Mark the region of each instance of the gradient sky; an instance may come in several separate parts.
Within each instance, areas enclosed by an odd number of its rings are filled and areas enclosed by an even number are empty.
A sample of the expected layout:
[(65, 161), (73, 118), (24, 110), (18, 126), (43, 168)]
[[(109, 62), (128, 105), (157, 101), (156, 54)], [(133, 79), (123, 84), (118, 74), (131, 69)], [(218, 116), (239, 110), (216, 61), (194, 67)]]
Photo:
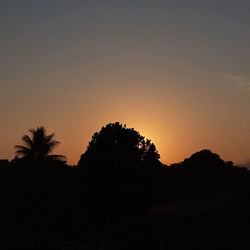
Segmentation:
[(56, 131), (56, 137), (61, 143), (56, 152), (67, 156), (69, 163), (76, 164), (94, 133), (109, 122), (119, 121), (133, 127), (155, 143), (164, 163), (168, 164), (180, 161), (199, 150), (208, 148), (217, 153), (224, 159), (240, 162), (250, 159), (250, 0), (244, 0), (115, 0), (111, 1), (79, 0), (0, 0), (0, 112), (1, 120), (0, 143), (0, 158), (13, 159), (15, 150), (13, 145), (21, 143), (21, 137), (30, 128), (43, 125), (51, 132)]

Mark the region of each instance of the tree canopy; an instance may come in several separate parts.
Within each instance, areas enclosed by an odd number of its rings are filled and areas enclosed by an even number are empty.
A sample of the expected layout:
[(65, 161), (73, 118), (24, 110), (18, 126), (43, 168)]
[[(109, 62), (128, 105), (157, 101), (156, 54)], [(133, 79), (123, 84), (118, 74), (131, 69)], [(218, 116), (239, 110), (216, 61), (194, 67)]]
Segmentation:
[(143, 136), (137, 131), (132, 128), (128, 128), (117, 121), (116, 123), (109, 123), (98, 132), (94, 133), (85, 153), (81, 157), (79, 162), (79, 166), (83, 166), (87, 162), (89, 163), (97, 160), (100, 161), (111, 164), (113, 166), (119, 166), (139, 164), (145, 164), (148, 162), (155, 165), (160, 164), (159, 160), (160, 156), (156, 149), (155, 145), (148, 139)]
[(23, 141), (25, 145), (17, 145), (14, 147), (18, 150), (16, 150), (16, 155), (23, 157), (21, 158), (26, 158), (34, 160), (51, 159), (56, 160), (65, 159), (65, 157), (61, 155), (51, 155), (51, 153), (54, 149), (60, 142), (57, 141), (53, 139), (55, 135), (54, 133), (50, 134), (47, 135), (46, 130), (43, 126), (41, 126), (36, 129), (33, 128), (28, 130), (31, 134), (31, 137), (27, 135), (22, 136), (22, 141)]

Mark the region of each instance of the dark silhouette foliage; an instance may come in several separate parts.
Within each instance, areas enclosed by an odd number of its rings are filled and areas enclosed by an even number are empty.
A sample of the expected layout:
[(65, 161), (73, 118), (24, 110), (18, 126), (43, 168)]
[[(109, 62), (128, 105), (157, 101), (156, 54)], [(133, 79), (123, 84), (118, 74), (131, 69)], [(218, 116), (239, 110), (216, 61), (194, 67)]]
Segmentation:
[(159, 161), (160, 156), (156, 149), (155, 145), (151, 141), (147, 139), (147, 140), (138, 132), (132, 128), (127, 128), (126, 125), (123, 125), (118, 122), (114, 123), (110, 123), (101, 129), (100, 132), (94, 134), (91, 140), (85, 153), (81, 157), (79, 163), (79, 167), (84, 167), (84, 164), (89, 164), (98, 161), (109, 164), (110, 166), (114, 166), (119, 167), (124, 166), (128, 167), (136, 165), (148, 164), (157, 166), (162, 164)]
[(59, 142), (53, 139), (54, 135), (54, 133), (48, 135), (46, 134), (46, 130), (42, 125), (41, 127), (37, 127), (37, 129), (30, 129), (29, 132), (30, 132), (32, 137), (25, 135), (22, 138), (23, 143), (24, 141), (25, 146), (21, 145), (17, 145), (14, 147), (18, 150), (16, 150), (16, 154), (29, 159), (38, 160), (39, 160), (47, 158), (58, 160), (56, 159), (65, 159), (65, 157), (61, 155), (52, 155), (50, 154), (53, 150), (59, 143)]
[(132, 128), (128, 128), (118, 122), (114, 123), (110, 123), (94, 134), (85, 153), (81, 157), (78, 166), (85, 178), (89, 195), (89, 203), (92, 207), (92, 211), (99, 207), (101, 202), (106, 213), (120, 213), (123, 211), (134, 209), (142, 209), (147, 202), (147, 196), (151, 185), (149, 168), (153, 168), (157, 166), (161, 166), (159, 159), (160, 157), (154, 144), (150, 140), (146, 139), (138, 132)]
[(15, 145), (16, 151), (16, 157), (8, 164), (12, 167), (22, 168), (20, 169), (25, 170), (29, 170), (35, 167), (43, 169), (50, 168), (51, 170), (54, 168), (63, 168), (67, 167), (66, 161), (66, 157), (62, 155), (55, 155), (51, 154), (55, 147), (59, 145), (59, 141), (54, 140), (55, 133), (49, 134), (46, 133), (46, 129), (42, 126), (35, 129), (30, 129), (31, 137), (25, 134), (22, 138), (24, 145)]
[[(144, 249), (248, 249), (249, 244), (250, 176), (246, 169), (235, 166), (233, 162), (227, 162), (223, 160), (216, 154), (207, 149), (193, 154), (182, 162), (168, 166), (161, 164), (155, 145), (135, 131), (119, 123), (110, 123), (93, 136), (86, 151), (81, 157), (78, 166), (70, 167), (59, 157), (49, 157), (54, 147), (59, 143), (54, 140), (54, 134), (47, 135), (45, 130), (40, 127), (32, 131), (32, 137), (23, 136), (25, 145), (17, 148), (22, 157), (15, 157), (10, 163), (8, 168), (0, 168), (0, 211), (1, 247), (6, 249)], [(5, 239), (8, 245), (6, 248), (2, 246)]]
[(226, 162), (224, 161), (216, 154), (207, 149), (204, 149), (204, 150), (194, 153), (191, 157), (186, 159), (182, 162), (173, 166), (178, 167), (183, 167), (192, 169), (196, 169), (197, 171), (201, 170), (204, 171), (208, 171), (212, 169), (218, 168), (222, 168), (226, 166)]

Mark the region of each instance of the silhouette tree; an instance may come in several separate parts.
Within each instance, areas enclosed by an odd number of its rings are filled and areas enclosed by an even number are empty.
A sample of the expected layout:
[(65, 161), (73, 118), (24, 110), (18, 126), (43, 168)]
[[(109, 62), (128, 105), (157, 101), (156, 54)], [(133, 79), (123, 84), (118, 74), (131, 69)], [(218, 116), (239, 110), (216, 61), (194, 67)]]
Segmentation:
[(215, 153), (214, 153), (207, 149), (205, 149), (191, 155), (191, 157), (184, 160), (181, 164), (181, 166), (188, 168), (192, 168), (196, 170), (203, 170), (205, 169), (206, 171), (211, 170), (223, 168), (226, 166), (226, 162), (220, 158), (220, 156)]
[(79, 162), (79, 166), (85, 165), (84, 163), (95, 160), (100, 160), (113, 166), (118, 166), (143, 164), (145, 162), (150, 160), (150, 163), (155, 163), (159, 164), (159, 160), (160, 156), (157, 151), (155, 145), (149, 140), (145, 140), (145, 138), (138, 132), (132, 128), (127, 128), (126, 125), (123, 125), (118, 122), (114, 123), (110, 123), (103, 127), (99, 133), (95, 133), (92, 138), (85, 153), (81, 157)]
[(16, 155), (19, 156), (19, 154), (23, 158), (25, 158), (35, 160), (51, 159), (52, 160), (65, 160), (65, 156), (59, 155), (53, 155), (49, 154), (53, 151), (53, 149), (60, 143), (52, 138), (56, 135), (54, 133), (47, 135), (44, 126), (39, 126), (41, 127), (37, 127), (37, 129), (33, 129), (33, 128), (29, 130), (32, 136), (25, 135), (22, 137), (23, 143), (24, 141), (25, 146), (21, 145), (17, 145), (14, 147), (18, 150), (16, 150)]
[[(137, 131), (132, 128), (128, 128), (118, 122), (114, 123), (109, 123), (98, 132), (94, 133), (85, 153), (81, 157), (78, 166), (84, 180), (85, 189), (89, 191), (87, 201), (90, 210), (94, 215), (104, 213), (118, 213), (130, 210), (143, 209), (146, 203), (148, 190), (150, 187), (150, 169), (153, 169), (155, 162), (159, 162), (159, 155), (154, 145), (151, 141), (146, 139)], [(102, 206), (102, 212), (99, 211)]]

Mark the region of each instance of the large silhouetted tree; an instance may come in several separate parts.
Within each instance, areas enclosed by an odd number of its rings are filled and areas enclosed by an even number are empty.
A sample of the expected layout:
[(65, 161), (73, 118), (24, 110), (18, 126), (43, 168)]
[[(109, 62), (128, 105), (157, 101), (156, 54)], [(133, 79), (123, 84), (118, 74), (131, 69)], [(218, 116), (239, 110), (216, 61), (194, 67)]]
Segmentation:
[(23, 159), (24, 158), (35, 160), (49, 159), (56, 160), (60, 160), (65, 159), (65, 157), (61, 155), (52, 155), (50, 154), (53, 150), (59, 143), (59, 142), (53, 139), (55, 134), (54, 133), (50, 134), (47, 135), (45, 128), (41, 126), (36, 129), (30, 129), (29, 132), (31, 133), (31, 137), (27, 135), (22, 136), (22, 141), (23, 141), (25, 145), (17, 145), (14, 147), (18, 150), (16, 150), (16, 155), (20, 155)]
[(126, 125), (123, 125), (118, 122), (114, 123), (110, 123), (101, 129), (100, 132), (94, 134), (91, 140), (85, 153), (81, 157), (79, 162), (79, 166), (82, 166), (86, 163), (90, 163), (97, 160), (102, 162), (107, 163), (112, 166), (132, 166), (138, 164), (142, 164), (147, 162), (155, 165), (155, 164), (159, 165), (159, 160), (160, 156), (157, 151), (155, 145), (149, 140), (147, 140), (138, 132), (132, 128), (127, 128)]
[[(103, 207), (102, 211), (111, 212), (115, 212), (124, 211), (128, 209), (139, 209), (144, 208), (150, 186), (149, 169), (154, 169), (154, 166), (161, 164), (159, 160), (159, 155), (154, 145), (151, 141), (144, 138), (139, 132), (132, 128), (128, 128), (118, 122), (114, 123), (110, 123), (94, 134), (87, 148), (86, 152), (82, 155), (78, 165), (80, 170), (82, 170), (85, 185), (87, 185), (86, 190), (88, 190), (88, 203), (91, 207), (90, 211), (94, 211), (101, 206)], [(95, 214), (101, 212), (96, 210)]]

